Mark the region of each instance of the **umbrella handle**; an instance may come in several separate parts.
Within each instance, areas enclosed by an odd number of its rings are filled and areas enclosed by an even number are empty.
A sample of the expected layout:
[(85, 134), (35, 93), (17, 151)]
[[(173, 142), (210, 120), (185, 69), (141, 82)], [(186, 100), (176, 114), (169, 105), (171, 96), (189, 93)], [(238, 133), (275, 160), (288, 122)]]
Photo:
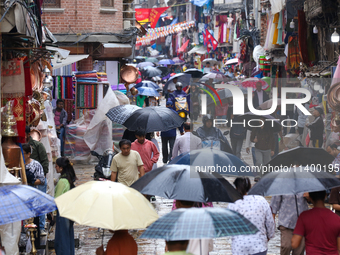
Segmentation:
[(102, 247), (103, 245), (104, 233), (105, 229), (103, 229), (102, 240)]

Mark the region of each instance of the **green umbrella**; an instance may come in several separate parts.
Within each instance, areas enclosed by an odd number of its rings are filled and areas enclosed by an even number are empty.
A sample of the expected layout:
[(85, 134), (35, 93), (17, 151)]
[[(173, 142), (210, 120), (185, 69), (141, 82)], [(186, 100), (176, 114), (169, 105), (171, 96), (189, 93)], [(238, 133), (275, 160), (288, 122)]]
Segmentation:
[(147, 57), (146, 62), (158, 63), (160, 61), (156, 58), (152, 57), (148, 58)]

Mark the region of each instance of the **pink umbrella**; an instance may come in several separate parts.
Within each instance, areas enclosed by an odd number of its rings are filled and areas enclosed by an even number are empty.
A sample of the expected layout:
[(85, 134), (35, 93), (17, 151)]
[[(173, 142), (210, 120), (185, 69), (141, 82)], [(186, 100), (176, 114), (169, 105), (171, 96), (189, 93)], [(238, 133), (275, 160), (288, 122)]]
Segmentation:
[(180, 65), (185, 63), (186, 62), (182, 60), (177, 57), (176, 57), (172, 59), (175, 63), (174, 65)]
[(256, 83), (259, 82), (262, 84), (262, 89), (264, 90), (268, 89), (269, 85), (263, 80), (255, 77), (254, 78), (250, 78), (246, 79), (243, 81), (242, 80), (241, 86), (245, 88), (251, 87), (254, 91), (256, 88)]

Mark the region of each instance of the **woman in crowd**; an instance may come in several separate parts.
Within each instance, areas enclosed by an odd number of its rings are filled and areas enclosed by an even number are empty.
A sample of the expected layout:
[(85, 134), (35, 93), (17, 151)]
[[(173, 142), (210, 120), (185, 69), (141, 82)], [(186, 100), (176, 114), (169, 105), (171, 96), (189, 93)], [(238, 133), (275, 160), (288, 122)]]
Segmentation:
[[(58, 211), (57, 213), (56, 221), (55, 242), (55, 250), (57, 255), (73, 255), (75, 254), (73, 221), (60, 216)], [(76, 177), (75, 172), (72, 165), (69, 160), (65, 157), (61, 157), (56, 160), (56, 172), (62, 174), (55, 188), (55, 198), (65, 193), (76, 186), (74, 184)]]
[(234, 182), (236, 189), (240, 192), (243, 197), (243, 199), (238, 200), (234, 203), (228, 204), (228, 209), (234, 210), (241, 214), (254, 224), (258, 229), (260, 231), (253, 235), (240, 235), (232, 237), (232, 254), (237, 255), (263, 255), (267, 254), (268, 246), (268, 241), (274, 237), (275, 231), (275, 224), (270, 207), (268, 203), (264, 197), (255, 195), (247, 195), (247, 193), (251, 187), (251, 183), (249, 177), (237, 177)]

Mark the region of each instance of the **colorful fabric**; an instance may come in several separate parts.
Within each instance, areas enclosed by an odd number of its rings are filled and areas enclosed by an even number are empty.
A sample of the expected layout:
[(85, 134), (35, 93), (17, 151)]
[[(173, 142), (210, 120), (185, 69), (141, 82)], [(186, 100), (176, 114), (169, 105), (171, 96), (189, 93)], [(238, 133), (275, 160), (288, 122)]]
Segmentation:
[(286, 69), (295, 71), (295, 70), (299, 69), (301, 60), (300, 56), (299, 45), (298, 37), (296, 36), (292, 36), (289, 38), (288, 47), (288, 55), (286, 63)]
[(300, 10), (298, 12), (298, 34), (299, 46), (300, 50), (301, 58), (304, 63), (308, 63), (309, 59), (308, 58), (308, 54), (307, 35), (308, 27), (304, 11)]
[(3, 61), (2, 69), (1, 74), (2, 78), (1, 83), (2, 88), (2, 92), (5, 96), (6, 97), (20, 97), (25, 95), (25, 74), (23, 65), (23, 61), (18, 58), (14, 58), (14, 59), (6, 61)]

